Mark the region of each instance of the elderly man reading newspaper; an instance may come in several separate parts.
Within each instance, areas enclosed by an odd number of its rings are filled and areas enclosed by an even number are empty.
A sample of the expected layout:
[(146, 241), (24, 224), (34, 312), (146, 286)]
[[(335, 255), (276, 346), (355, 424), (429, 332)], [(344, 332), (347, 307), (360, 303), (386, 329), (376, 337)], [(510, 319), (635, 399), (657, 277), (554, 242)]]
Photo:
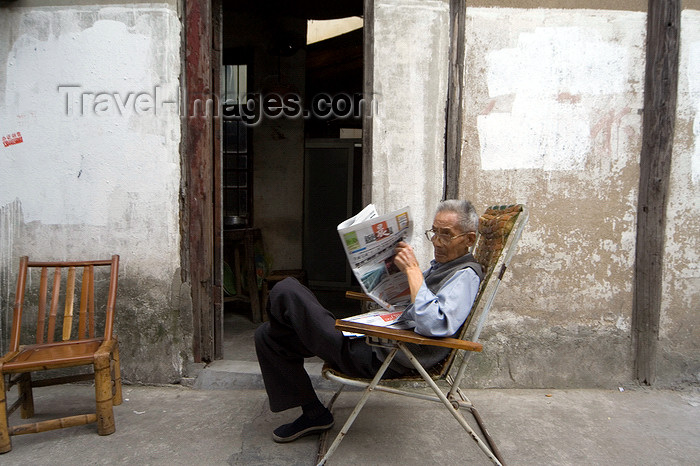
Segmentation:
[[(302, 407), (302, 416), (273, 430), (273, 440), (277, 442), (289, 442), (308, 434), (317, 433), (332, 427), (334, 422), (332, 414), (319, 400), (303, 365), (305, 358), (317, 356), (346, 374), (358, 377), (372, 378), (386, 356), (381, 348), (370, 347), (363, 339), (347, 337), (335, 328), (335, 316), (321, 305), (311, 291), (291, 277), (277, 284), (271, 291), (268, 306), (269, 321), (262, 324), (256, 331), (255, 340), (257, 355), (272, 412), (277, 412), (296, 407)], [(411, 303), (400, 317), (402, 321), (409, 322), (417, 333), (428, 336), (454, 336), (467, 317), (478, 290), (482, 274), (481, 267), (469, 252), (476, 239), (478, 216), (470, 201), (448, 200), (439, 204), (431, 229), (426, 231), (426, 236), (433, 243), (434, 259), (425, 271), (421, 271), (411, 245), (400, 241), (395, 249), (393, 263), (407, 279)], [(429, 367), (444, 359), (449, 349), (434, 347), (419, 348), (414, 353), (425, 367)], [(405, 373), (412, 367), (409, 362), (397, 357), (386, 372), (389, 377)]]

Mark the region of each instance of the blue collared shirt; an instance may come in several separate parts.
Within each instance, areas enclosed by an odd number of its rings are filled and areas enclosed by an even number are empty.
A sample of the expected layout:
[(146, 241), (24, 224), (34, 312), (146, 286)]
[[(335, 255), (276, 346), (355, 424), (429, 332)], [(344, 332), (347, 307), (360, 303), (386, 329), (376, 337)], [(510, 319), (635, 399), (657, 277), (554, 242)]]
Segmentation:
[[(415, 332), (425, 336), (438, 337), (449, 337), (456, 333), (469, 315), (471, 308), (479, 289), (480, 280), (476, 273), (470, 268), (465, 268), (454, 273), (435, 294), (430, 291), (424, 282), (419, 289), (414, 302), (404, 312), (400, 320), (415, 323)], [(430, 268), (423, 273), (424, 277), (442, 265), (433, 260)]]

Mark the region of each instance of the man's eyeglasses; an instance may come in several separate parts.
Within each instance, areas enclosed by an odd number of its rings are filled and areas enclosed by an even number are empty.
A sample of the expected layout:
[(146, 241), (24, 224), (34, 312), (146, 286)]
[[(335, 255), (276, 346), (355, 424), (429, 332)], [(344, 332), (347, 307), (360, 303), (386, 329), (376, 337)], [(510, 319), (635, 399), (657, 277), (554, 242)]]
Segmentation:
[(462, 233), (454, 236), (444, 233), (437, 232), (433, 229), (425, 230), (425, 235), (429, 241), (435, 240), (442, 244), (447, 244), (457, 238), (468, 234), (468, 232)]

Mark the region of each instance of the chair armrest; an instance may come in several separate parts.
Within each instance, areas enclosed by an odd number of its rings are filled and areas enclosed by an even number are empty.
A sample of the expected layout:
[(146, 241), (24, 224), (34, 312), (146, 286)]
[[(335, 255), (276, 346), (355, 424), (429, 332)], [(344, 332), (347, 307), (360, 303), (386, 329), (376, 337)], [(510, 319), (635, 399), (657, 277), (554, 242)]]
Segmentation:
[(103, 341), (95, 352), (95, 357), (104, 357), (109, 358), (109, 355), (112, 353), (117, 342), (116, 337), (111, 339)]
[(346, 298), (351, 299), (366, 301), (372, 301), (372, 300), (369, 296), (362, 292), (348, 291), (346, 291), (345, 296)]
[(470, 351), (481, 352), (484, 346), (479, 343), (452, 338), (430, 337), (422, 336), (410, 330), (397, 329), (340, 320), (336, 320), (335, 328), (339, 330), (375, 337), (423, 345), (437, 346)]

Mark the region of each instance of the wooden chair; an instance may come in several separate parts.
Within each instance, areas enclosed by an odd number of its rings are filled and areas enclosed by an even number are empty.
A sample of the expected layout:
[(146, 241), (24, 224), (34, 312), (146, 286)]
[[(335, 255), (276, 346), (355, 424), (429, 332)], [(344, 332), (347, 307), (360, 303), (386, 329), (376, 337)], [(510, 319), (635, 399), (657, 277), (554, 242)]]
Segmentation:
[[(110, 260), (76, 262), (30, 262), (26, 256), (21, 258), (15, 299), (9, 351), (0, 360), (0, 454), (12, 450), (10, 435), (34, 433), (97, 422), (98, 435), (109, 435), (115, 431), (113, 407), (122, 403), (118, 342), (113, 331), (118, 275), (119, 256), (114, 254)], [(8, 418), (19, 406), (22, 419), (34, 416), (32, 388), (73, 382), (83, 380), (95, 380), (96, 412), (14, 426), (9, 425)], [(69, 375), (55, 374), (51, 377), (33, 381), (30, 373), (34, 372), (93, 365), (93, 372)], [(95, 288), (106, 284), (99, 274), (96, 281), (95, 269), (110, 268), (106, 303), (95, 303)], [(18, 398), (11, 407), (7, 408), (5, 380), (7, 374), (8, 378), (7, 391), (14, 385), (18, 386)], [(25, 293), (26, 282), (38, 284), (38, 291)], [(28, 324), (30, 311), (36, 311), (37, 325)], [(74, 320), (74, 304), (77, 296), (79, 302), (78, 318)], [(39, 269), (39, 280), (31, 277), (31, 269)], [(104, 333), (96, 335), (96, 328), (104, 325)], [(32, 344), (19, 344), (26, 339), (34, 340)], [(48, 309), (49, 282), (52, 282)], [(63, 278), (65, 292), (61, 295)], [(37, 300), (35, 307), (29, 303)], [(80, 291), (76, 297), (78, 283)]]
[[(423, 336), (409, 330), (392, 329), (338, 320), (335, 327), (341, 330), (365, 335), (369, 344), (384, 346), (392, 350), (372, 380), (349, 377), (325, 364), (322, 372), (325, 378), (342, 383), (340, 387), (329, 403), (329, 410), (345, 386), (365, 387), (365, 391), (355, 408), (330, 447), (325, 451), (325, 435), (322, 436), (319, 452), (319, 465), (325, 464), (339, 445), (372, 392), (379, 391), (442, 403), (494, 464), (502, 464), (501, 455), (485, 427), (476, 409), (460, 388), (469, 358), (473, 352), (482, 352), (482, 346), (477, 340), (495, 298), (500, 283), (515, 251), (517, 243), (528, 218), (528, 212), (524, 205), (489, 207), (480, 219), (478, 237), (473, 254), (484, 269), (485, 275), (469, 316), (462, 328), (459, 338), (432, 338)], [(453, 349), (442, 363), (426, 370), (413, 355), (406, 343), (445, 347)], [(380, 382), (384, 373), (398, 351), (402, 351), (417, 369), (414, 374), (391, 380), (391, 386)], [(470, 410), (486, 441), (482, 440), (469, 425), (458, 409), (462, 407)], [(448, 390), (444, 393), (435, 382), (443, 380), (447, 383)], [(430, 395), (417, 387), (429, 386), (436, 395)]]

